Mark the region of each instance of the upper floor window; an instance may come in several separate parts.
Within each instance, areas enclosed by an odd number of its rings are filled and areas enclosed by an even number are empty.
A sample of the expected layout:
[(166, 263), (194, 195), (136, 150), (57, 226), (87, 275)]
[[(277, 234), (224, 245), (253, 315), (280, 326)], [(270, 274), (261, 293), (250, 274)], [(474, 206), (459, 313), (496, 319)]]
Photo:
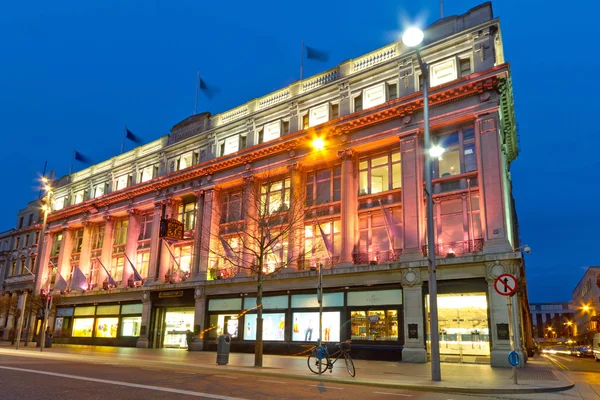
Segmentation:
[(445, 255), (450, 252), (458, 255), (463, 253), (467, 253), (481, 250), (475, 240), (480, 239), (482, 235), (478, 195), (472, 195), (470, 199), (452, 199), (442, 200), (437, 207), (441, 208), (435, 213), (441, 215), (439, 220), (435, 216), (436, 228), (436, 241), (438, 254)]
[(257, 135), (257, 143), (262, 143), (270, 141), (280, 137), (281, 136), (289, 133), (289, 121), (283, 121), (279, 120), (264, 125), (263, 127), (258, 130)]
[(73, 244), (72, 253), (80, 253), (81, 251), (83, 240), (83, 235), (84, 231), (83, 229), (79, 229), (73, 232)]
[(144, 214), (141, 216), (140, 231), (139, 240), (150, 239), (151, 237), (153, 221), (154, 216), (152, 212)]
[(94, 188), (94, 194), (93, 192), (94, 198), (95, 198), (99, 197), (105, 194), (106, 188), (106, 183), (99, 183), (101, 184), (97, 184)]
[(470, 56), (465, 57), (459, 58), (459, 76), (462, 77), (466, 76), (472, 73), (471, 64), (471, 60)]
[(262, 185), (261, 190), (261, 215), (268, 215), (289, 210), (290, 205), (291, 185), (290, 177), (286, 179), (272, 182)]
[(131, 182), (131, 178), (129, 174), (125, 174), (116, 178), (115, 183), (115, 190), (121, 190), (129, 186)]
[(91, 240), (91, 249), (94, 250), (102, 249), (103, 245), (104, 232), (105, 228), (103, 225), (97, 225), (92, 229)]
[(24, 258), (22, 258), (20, 264), (20, 273), (21, 275), (25, 274), (27, 270), (26, 263), (26, 259)]
[(19, 249), (20, 248), (21, 238), (19, 235), (16, 239), (15, 244), (15, 249)]
[(335, 167), (311, 172), (307, 174), (306, 189), (306, 206), (310, 206), (324, 204), (332, 202), (340, 201), (341, 197), (341, 169), (340, 165)]
[(19, 219), (18, 229), (21, 229), (23, 226), (24, 218), (22, 215)]
[(32, 213), (33, 214), (29, 214), (28, 221), (28, 226), (31, 226), (33, 222), (33, 220), (34, 214)]
[(326, 103), (318, 106), (313, 107), (309, 109), (307, 114), (302, 117), (302, 121), (303, 129), (319, 125), (333, 119), (337, 118), (339, 115), (339, 105), (337, 104)]
[(198, 160), (198, 153), (191, 151), (170, 160), (169, 165), (169, 172), (173, 172), (175, 171), (182, 170), (196, 164)]
[(186, 203), (179, 205), (178, 210), (178, 220), (184, 224), (184, 230), (189, 231), (195, 229), (195, 223), (196, 209), (197, 201), (191, 201)]
[(387, 101), (397, 98), (397, 83), (387, 83), (383, 82), (364, 89), (359, 95), (353, 98), (353, 104), (354, 112), (358, 112), (384, 103)]
[(65, 207), (65, 198), (63, 197), (55, 197), (54, 200), (53, 204), (54, 206), (54, 210), (59, 210)]
[(82, 190), (74, 194), (74, 203), (72, 204), (78, 204), (84, 201), (85, 199), (85, 192), (86, 191)]
[(157, 174), (157, 169), (156, 167), (151, 165), (152, 166), (147, 166), (141, 169), (139, 182), (146, 182), (154, 178)]
[(61, 233), (56, 233), (54, 236), (54, 241), (53, 239), (52, 247), (51, 256), (58, 256), (58, 255), (60, 251), (61, 243), (63, 238), (63, 234)]
[(450, 133), (437, 136), (434, 140), (436, 144), (446, 149), (440, 158), (433, 161), (433, 178), (440, 178), (478, 170), (477, 169), (477, 162), (474, 131), (474, 127), (468, 127)]
[(30, 236), (28, 233), (25, 237), (24, 247), (26, 247), (30, 245)]
[(234, 192), (224, 193), (222, 197), (222, 207), (220, 223), (226, 223), (230, 222), (239, 221), (243, 219), (242, 212), (242, 202), (243, 192), (241, 191)]
[(15, 261), (13, 261), (11, 267), (10, 276), (15, 276), (16, 274), (17, 262)]
[(231, 136), (227, 138), (223, 141), (219, 142), (220, 147), (220, 151), (219, 155), (222, 156), (232, 154), (246, 147), (247, 141), (247, 136), (243, 135), (234, 135), (236, 136)]
[[(434, 87), (468, 75), (472, 73), (472, 64), (470, 55), (462, 55), (464, 56), (453, 57), (430, 65), (430, 79), (429, 86)], [(422, 73), (417, 74), (420, 90), (422, 90)]]
[(359, 161), (359, 195), (373, 194), (395, 189), (401, 188), (401, 183), (402, 179), (400, 151), (393, 151), (384, 154), (363, 158)]
[(124, 245), (126, 242), (127, 238), (128, 224), (128, 220), (126, 219), (120, 219), (122, 220), (118, 220), (115, 222), (114, 233), (114, 245), (117, 246)]

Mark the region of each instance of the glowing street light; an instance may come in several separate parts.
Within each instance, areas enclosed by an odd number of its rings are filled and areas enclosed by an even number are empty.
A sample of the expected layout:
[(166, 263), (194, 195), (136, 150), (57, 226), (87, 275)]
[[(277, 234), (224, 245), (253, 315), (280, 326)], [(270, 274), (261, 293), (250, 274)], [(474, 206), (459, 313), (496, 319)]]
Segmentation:
[(320, 151), (324, 149), (325, 145), (325, 141), (320, 137), (316, 137), (313, 141), (312, 144), (313, 148), (317, 151)]
[(445, 150), (444, 148), (438, 145), (433, 145), (429, 150), (429, 154), (431, 158), (439, 158), (444, 154)]
[(407, 46), (412, 48), (417, 46), (421, 44), (424, 38), (424, 32), (420, 29), (416, 27), (410, 27), (402, 34), (402, 42)]

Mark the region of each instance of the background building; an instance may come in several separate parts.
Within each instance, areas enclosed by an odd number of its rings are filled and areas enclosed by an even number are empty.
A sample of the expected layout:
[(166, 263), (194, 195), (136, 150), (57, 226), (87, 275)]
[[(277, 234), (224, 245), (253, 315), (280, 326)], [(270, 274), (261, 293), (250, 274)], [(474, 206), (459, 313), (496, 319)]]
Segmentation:
[[(59, 308), (50, 321), (57, 342), (147, 347), (186, 347), (185, 331), (195, 332), (194, 350), (213, 349), (216, 335), (230, 333), (234, 351), (252, 351), (256, 336), (257, 264), (266, 276), (262, 285), (265, 352), (298, 353), (320, 336), (328, 341), (353, 340), (353, 356), (421, 362), (427, 361), (429, 344), (428, 297), (423, 174), (423, 119), (422, 76), (414, 51), (396, 42), (215, 116), (207, 112), (192, 116), (172, 127), (170, 135), (53, 182), (53, 209), (49, 216), (35, 292), (62, 290)], [(447, 150), (434, 165), (434, 188), (440, 344), (443, 360), (508, 366), (509, 317), (517, 330), (516, 350), (522, 354), (529, 336), (530, 318), (509, 170), (518, 153), (509, 64), (505, 63), (499, 23), (488, 2), (463, 15), (445, 18), (427, 28), (421, 54), (430, 67), (430, 117), (434, 141)], [(514, 313), (509, 316), (505, 298), (496, 293), (492, 282), (503, 273), (513, 273), (521, 280)], [(324, 267), (324, 332), (318, 332), (317, 271)], [(165, 219), (179, 220), (180, 239), (166, 241), (160, 233)]]
[(575, 310), (571, 307), (571, 303), (564, 302), (560, 303), (530, 303), (530, 307), (532, 324), (532, 331), (533, 337), (536, 342), (554, 343), (565, 342), (574, 338), (576, 329)]
[(600, 277), (600, 266), (589, 267), (575, 288), (572, 293), (572, 303), (575, 315), (575, 338), (578, 342), (586, 344), (592, 344), (594, 334), (598, 332), (598, 316), (600, 312), (600, 287), (598, 286)]

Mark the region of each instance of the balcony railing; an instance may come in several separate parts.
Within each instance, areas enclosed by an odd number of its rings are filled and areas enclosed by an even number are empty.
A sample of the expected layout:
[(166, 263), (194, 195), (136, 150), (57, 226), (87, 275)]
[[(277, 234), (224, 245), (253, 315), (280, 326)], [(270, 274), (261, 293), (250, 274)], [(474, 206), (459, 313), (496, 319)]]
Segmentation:
[(300, 259), (297, 262), (297, 266), (299, 271), (310, 270), (316, 270), (321, 263), (324, 269), (330, 269), (339, 262), (339, 256), (333, 256), (332, 258), (326, 257), (326, 258)]
[[(483, 238), (445, 243), (439, 243), (435, 245), (435, 250), (436, 256), (440, 257), (453, 258), (464, 254), (481, 252), (483, 248)], [(427, 245), (422, 247), (422, 252), (424, 256), (427, 256)]]
[(371, 264), (373, 265), (386, 263), (391, 262), (399, 261), (402, 253), (402, 249), (396, 249), (390, 250), (379, 251), (372, 253), (361, 252), (353, 254), (353, 263), (356, 265), (360, 265)]

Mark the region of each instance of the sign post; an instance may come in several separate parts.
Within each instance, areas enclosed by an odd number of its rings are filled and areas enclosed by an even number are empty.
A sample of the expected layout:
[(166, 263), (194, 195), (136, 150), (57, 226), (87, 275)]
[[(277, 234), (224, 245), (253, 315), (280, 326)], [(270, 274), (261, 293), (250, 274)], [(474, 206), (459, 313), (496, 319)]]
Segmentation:
[(511, 351), (508, 356), (508, 362), (512, 365), (513, 373), (513, 380), (514, 384), (518, 384), (517, 379), (517, 367), (520, 362), (520, 358), (518, 354), (515, 350), (516, 340), (515, 331), (515, 327), (513, 327), (512, 312), (513, 305), (512, 304), (512, 296), (517, 292), (517, 278), (511, 274), (502, 274), (495, 279), (494, 286), (497, 293), (502, 296), (506, 296), (507, 300), (509, 329), (511, 349)]

